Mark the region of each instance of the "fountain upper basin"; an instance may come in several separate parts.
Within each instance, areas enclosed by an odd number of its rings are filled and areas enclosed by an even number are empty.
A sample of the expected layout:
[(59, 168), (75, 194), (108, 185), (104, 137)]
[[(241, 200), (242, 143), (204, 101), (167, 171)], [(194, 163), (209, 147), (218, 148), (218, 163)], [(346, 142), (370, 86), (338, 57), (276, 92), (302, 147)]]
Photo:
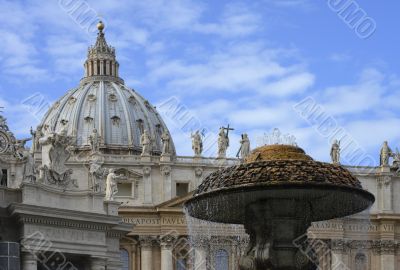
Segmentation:
[(287, 145), (270, 145), (255, 149), (243, 164), (219, 170), (206, 177), (191, 199), (186, 202), (186, 207), (189, 215), (201, 219), (217, 222), (225, 223), (244, 224), (246, 217), (246, 207), (254, 202), (269, 201), (290, 200), (302, 202), (306, 201), (310, 206), (310, 221), (318, 221), (342, 217), (360, 212), (371, 206), (375, 200), (372, 194), (362, 189), (361, 184), (349, 171), (339, 165), (320, 162), (315, 161), (299, 147)]

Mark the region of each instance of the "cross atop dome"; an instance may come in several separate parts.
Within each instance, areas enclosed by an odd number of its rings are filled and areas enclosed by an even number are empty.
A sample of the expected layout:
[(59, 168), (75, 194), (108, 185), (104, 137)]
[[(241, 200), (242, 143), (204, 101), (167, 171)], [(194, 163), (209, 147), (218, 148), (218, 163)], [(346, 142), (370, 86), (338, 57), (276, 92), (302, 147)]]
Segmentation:
[(95, 45), (88, 48), (88, 52), (87, 59), (84, 65), (85, 73), (84, 77), (83, 82), (90, 80), (115, 80), (123, 82), (119, 77), (119, 64), (116, 58), (115, 49), (107, 44), (103, 30), (104, 30), (105, 26), (103, 22), (99, 21), (97, 25), (98, 32), (96, 41)]

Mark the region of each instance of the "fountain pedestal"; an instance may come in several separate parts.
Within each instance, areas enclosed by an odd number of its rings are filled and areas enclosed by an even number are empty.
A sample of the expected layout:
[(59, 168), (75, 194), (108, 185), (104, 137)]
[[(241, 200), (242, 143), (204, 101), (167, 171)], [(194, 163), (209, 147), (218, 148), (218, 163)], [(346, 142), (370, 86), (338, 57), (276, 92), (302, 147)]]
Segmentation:
[(315, 268), (306, 255), (301, 252), (294, 244), (294, 240), (299, 237), (306, 234), (308, 228), (311, 224), (310, 211), (311, 213), (310, 204), (306, 201), (291, 199), (273, 199), (269, 200), (262, 200), (248, 205), (246, 211), (246, 223), (244, 224), (246, 231), (250, 236), (250, 241), (246, 253), (239, 262), (241, 270), (269, 269), (278, 270), (310, 270)]

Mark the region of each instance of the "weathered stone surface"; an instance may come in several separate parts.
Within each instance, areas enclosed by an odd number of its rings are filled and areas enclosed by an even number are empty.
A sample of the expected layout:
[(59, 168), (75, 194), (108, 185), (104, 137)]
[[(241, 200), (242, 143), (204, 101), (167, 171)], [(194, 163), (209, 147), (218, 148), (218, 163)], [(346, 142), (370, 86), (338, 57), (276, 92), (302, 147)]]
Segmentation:
[(312, 158), (305, 154), (303, 150), (297, 147), (282, 145), (273, 145), (255, 149), (252, 153), (246, 160), (246, 163), (219, 170), (209, 175), (198, 188), (196, 194), (200, 194), (219, 189), (252, 186), (267, 186), (281, 184), (323, 184), (361, 188), (361, 184), (349, 171), (338, 165), (314, 161)]

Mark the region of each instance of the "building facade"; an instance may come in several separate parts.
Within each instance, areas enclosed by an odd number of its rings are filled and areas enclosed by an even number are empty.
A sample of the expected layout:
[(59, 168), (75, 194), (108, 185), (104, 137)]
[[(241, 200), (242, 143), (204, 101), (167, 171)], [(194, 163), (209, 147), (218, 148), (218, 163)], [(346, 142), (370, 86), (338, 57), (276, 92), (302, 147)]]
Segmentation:
[[(127, 87), (119, 76), (119, 66), (114, 48), (107, 44), (104, 34), (104, 24), (98, 23), (99, 32), (95, 45), (89, 48), (84, 67), (84, 76), (77, 87), (68, 91), (51, 107), (38, 127), (32, 131), (32, 145), (30, 149), (25, 147), (26, 140), (17, 140), (7, 126), (6, 119), (0, 117), (0, 238), (0, 269), (83, 269), (164, 270), (205, 269), (229, 270), (238, 269), (238, 258), (245, 250), (248, 239), (241, 226), (212, 224), (185, 217), (183, 204), (206, 176), (219, 168), (240, 163), (239, 158), (226, 158), (227, 136), (224, 129), (220, 130), (218, 142), (218, 156), (214, 158), (203, 157), (200, 133), (192, 134), (194, 156), (179, 156), (167, 127), (157, 110), (147, 100), (134, 90)], [(342, 219), (314, 223), (309, 233), (316, 260), (322, 270), (346, 269), (395, 270), (400, 268), (400, 176), (395, 165), (385, 162), (379, 167), (347, 167), (376, 198), (375, 204), (368, 212)], [(248, 150), (248, 141), (243, 141), (242, 155)]]

